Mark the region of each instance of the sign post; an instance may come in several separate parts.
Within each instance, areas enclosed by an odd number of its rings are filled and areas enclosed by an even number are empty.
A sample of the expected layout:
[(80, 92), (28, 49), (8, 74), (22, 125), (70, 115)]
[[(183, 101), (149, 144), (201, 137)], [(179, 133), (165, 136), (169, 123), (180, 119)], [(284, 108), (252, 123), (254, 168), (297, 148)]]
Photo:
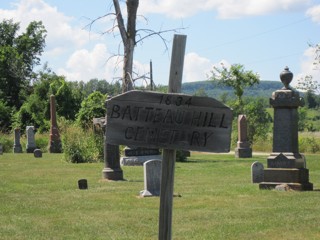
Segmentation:
[(159, 240), (171, 240), (171, 234), (173, 197), (174, 175), (174, 171), (176, 156), (176, 149), (212, 152), (230, 152), (232, 117), (232, 110), (214, 98), (192, 96), (179, 93), (181, 88), (184, 54), (186, 42), (186, 36), (182, 35), (175, 35), (173, 44), (168, 93), (161, 93), (145, 91), (130, 91), (112, 98), (107, 101), (107, 114), (106, 137), (108, 144), (121, 144), (131, 146), (141, 147), (164, 148), (163, 153), (160, 198), (159, 223)]
[[(176, 156), (176, 150), (172, 149), (163, 149), (163, 156), (161, 174), (160, 202), (159, 219), (159, 229), (158, 240), (171, 240), (172, 232), (172, 220), (173, 198), (174, 179), (174, 175)], [(183, 69), (186, 41), (186, 36), (180, 35), (175, 35), (174, 37), (171, 60), (170, 72), (168, 88), (168, 93), (176, 93), (181, 92)]]

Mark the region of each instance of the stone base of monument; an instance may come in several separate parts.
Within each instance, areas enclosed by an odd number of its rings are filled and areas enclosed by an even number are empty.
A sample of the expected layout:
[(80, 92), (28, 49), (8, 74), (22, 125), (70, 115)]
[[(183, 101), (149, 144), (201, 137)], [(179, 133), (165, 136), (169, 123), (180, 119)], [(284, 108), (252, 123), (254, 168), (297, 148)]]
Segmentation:
[(252, 158), (252, 148), (235, 148), (235, 157), (238, 158)]
[(313, 184), (309, 182), (309, 170), (305, 166), (305, 159), (303, 155), (294, 153), (272, 153), (268, 158), (268, 168), (264, 169), (264, 177), (263, 181), (259, 185), (259, 189), (272, 189), (279, 185), (283, 184), (287, 184), (291, 189), (299, 191), (313, 191)]
[(26, 152), (29, 153), (33, 153), (36, 148), (37, 147), (28, 147), (27, 149), (26, 147)]
[(124, 180), (123, 177), (123, 172), (121, 168), (115, 169), (108, 168), (104, 168), (102, 171), (102, 178), (105, 179), (118, 181), (116, 180)]
[(142, 166), (146, 161), (151, 160), (162, 160), (162, 155), (147, 155), (143, 156), (125, 156), (120, 158), (120, 164), (123, 166)]
[(62, 146), (61, 141), (50, 141), (49, 146), (49, 153), (62, 153)]
[[(286, 183), (289, 187), (291, 189), (297, 191), (312, 191), (313, 189), (313, 184), (311, 183), (303, 183), (305, 184), (297, 183)], [(259, 189), (268, 189), (266, 190), (275, 189), (277, 186), (285, 184), (281, 182), (261, 182), (259, 185)]]
[(282, 153), (271, 153), (269, 157), (267, 159), (267, 164), (268, 168), (305, 168), (306, 166), (306, 161), (304, 155), (297, 153), (284, 152)]
[(160, 196), (160, 190), (159, 192), (155, 192), (151, 193), (151, 192), (147, 190), (142, 190), (144, 191), (140, 191), (140, 197), (151, 197)]
[(22, 152), (22, 147), (20, 146), (14, 146), (13, 151), (13, 153), (22, 153), (23, 151)]

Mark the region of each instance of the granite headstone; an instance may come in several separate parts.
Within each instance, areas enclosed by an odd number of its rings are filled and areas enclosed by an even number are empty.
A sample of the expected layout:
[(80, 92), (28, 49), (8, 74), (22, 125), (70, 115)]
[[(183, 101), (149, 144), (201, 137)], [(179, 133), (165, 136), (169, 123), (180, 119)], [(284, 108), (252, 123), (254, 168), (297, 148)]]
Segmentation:
[(22, 147), (20, 141), (20, 130), (19, 128), (15, 128), (14, 131), (14, 140), (13, 153), (22, 153)]
[(251, 166), (252, 183), (259, 183), (264, 181), (264, 168), (263, 164), (257, 161), (255, 162), (254, 162)]
[(33, 153), (36, 148), (35, 138), (34, 127), (35, 126), (27, 126), (26, 129), (26, 134), (27, 138), (26, 149), (27, 153)]
[(159, 196), (160, 192), (161, 178), (161, 161), (159, 160), (148, 160), (143, 164), (144, 168), (144, 190), (140, 192), (140, 196), (145, 197), (155, 196)]

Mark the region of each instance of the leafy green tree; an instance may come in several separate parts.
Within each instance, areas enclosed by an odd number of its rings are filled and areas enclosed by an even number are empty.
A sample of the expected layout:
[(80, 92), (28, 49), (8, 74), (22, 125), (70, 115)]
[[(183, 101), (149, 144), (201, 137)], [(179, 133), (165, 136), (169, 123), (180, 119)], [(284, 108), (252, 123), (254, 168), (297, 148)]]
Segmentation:
[(24, 102), (22, 106), (16, 114), (14, 115), (12, 127), (19, 127), (24, 130), (27, 125), (34, 125), (38, 130), (40, 132), (48, 131), (50, 126), (49, 122), (50, 120), (50, 95), (53, 94), (56, 96), (56, 108), (58, 117), (63, 117), (68, 120), (75, 120), (77, 114), (80, 108), (82, 96), (77, 90), (75, 85), (65, 81), (64, 77), (57, 75), (45, 66), (37, 75), (32, 87), (33, 92), (29, 96)]
[(259, 98), (255, 99), (250, 99), (250, 100), (246, 102), (243, 110), (245, 115), (246, 115), (248, 123), (248, 139), (252, 144), (255, 140), (259, 139), (266, 140), (269, 132), (270, 132), (270, 125), (272, 122), (272, 118), (271, 116), (266, 110), (264, 99)]
[(10, 126), (11, 116), (12, 112), (12, 108), (9, 107), (6, 102), (0, 100), (0, 131), (3, 132), (7, 132)]
[(105, 103), (106, 97), (107, 96), (97, 91), (88, 96), (88, 98), (87, 98), (82, 101), (80, 110), (77, 115), (77, 121), (82, 128), (85, 129), (92, 126), (92, 122), (93, 118), (104, 117), (106, 113)]
[(113, 96), (117, 95), (121, 93), (121, 86), (118, 80), (114, 83), (109, 83), (105, 80), (91, 79), (90, 81), (85, 84), (84, 83), (83, 91), (85, 95), (85, 96), (89, 96), (92, 93), (96, 91), (98, 91), (102, 93), (103, 94), (108, 94), (109, 96)]
[(81, 106), (82, 95), (77, 93), (76, 89), (71, 88), (73, 85), (68, 82), (65, 81), (64, 77), (60, 77), (55, 80), (51, 85), (50, 83), (50, 93), (55, 95), (56, 99), (56, 104), (57, 114), (64, 117), (69, 120), (75, 120), (77, 114)]
[(237, 97), (237, 103), (241, 108), (243, 104), (242, 96), (246, 87), (249, 87), (259, 83), (260, 80), (258, 74), (254, 73), (251, 71), (246, 71), (243, 65), (237, 64), (233, 64), (229, 69), (221, 63), (221, 68), (216, 67), (215, 66), (213, 71), (211, 71), (212, 75), (209, 80), (219, 81), (219, 84), (231, 87), (233, 88), (235, 96)]
[(31, 81), (34, 75), (33, 71), (33, 67), (40, 64), (40, 57), (45, 46), (46, 31), (41, 22), (32, 21), (27, 27), (25, 32), (19, 35), (18, 34), (20, 28), (19, 23), (15, 23), (11, 20), (3, 20), (0, 24), (0, 98), (7, 102), (8, 106), (19, 109), (23, 102), (29, 94), (30, 86)]
[(195, 91), (194, 96), (200, 96), (207, 97), (208, 96), (204, 88), (199, 88), (199, 89)]
[(298, 130), (300, 131), (304, 131), (304, 130), (307, 126), (307, 109), (305, 106), (303, 107), (298, 108), (298, 120), (299, 118), (298, 125)]
[(306, 106), (309, 108), (315, 108), (319, 107), (320, 103), (320, 96), (319, 98), (320, 90), (320, 85), (318, 81), (314, 80), (312, 76), (310, 75), (308, 75), (303, 78), (301, 78), (299, 79), (296, 87), (297, 89), (305, 92), (305, 94)]

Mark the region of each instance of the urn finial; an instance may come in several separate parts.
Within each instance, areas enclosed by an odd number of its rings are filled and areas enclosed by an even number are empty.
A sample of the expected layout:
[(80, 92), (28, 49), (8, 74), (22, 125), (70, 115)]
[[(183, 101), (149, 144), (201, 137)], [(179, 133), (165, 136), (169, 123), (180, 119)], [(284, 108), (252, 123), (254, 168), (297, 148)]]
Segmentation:
[(280, 78), (283, 84), (284, 84), (284, 88), (286, 89), (290, 89), (289, 85), (293, 78), (293, 74), (290, 70), (289, 72), (289, 69), (287, 65), (282, 72), (280, 74)]

